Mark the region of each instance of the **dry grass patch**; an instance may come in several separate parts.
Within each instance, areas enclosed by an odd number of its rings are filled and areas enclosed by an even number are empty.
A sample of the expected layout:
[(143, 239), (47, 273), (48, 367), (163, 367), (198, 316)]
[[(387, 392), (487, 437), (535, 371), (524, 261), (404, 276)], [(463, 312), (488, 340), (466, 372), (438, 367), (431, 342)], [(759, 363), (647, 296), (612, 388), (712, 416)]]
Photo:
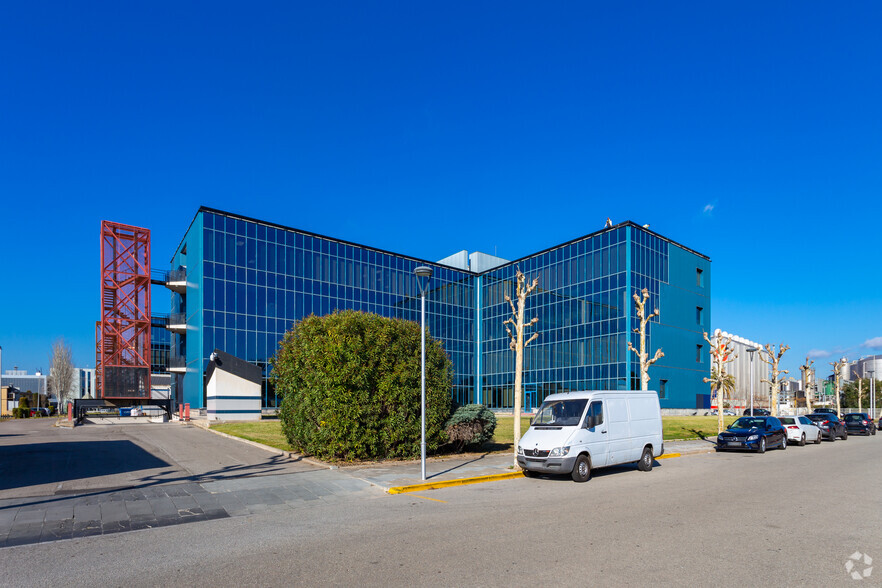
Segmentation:
[(278, 419), (266, 419), (266, 420), (246, 422), (236, 422), (212, 424), (211, 429), (248, 440), (286, 451), (293, 451), (282, 432), (281, 423)]

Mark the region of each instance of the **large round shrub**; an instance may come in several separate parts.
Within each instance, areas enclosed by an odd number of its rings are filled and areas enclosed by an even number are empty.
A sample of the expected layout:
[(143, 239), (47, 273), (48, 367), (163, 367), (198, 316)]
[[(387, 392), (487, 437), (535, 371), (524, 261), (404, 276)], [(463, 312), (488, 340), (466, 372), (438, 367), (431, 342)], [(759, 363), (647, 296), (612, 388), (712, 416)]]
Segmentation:
[[(310, 316), (297, 323), (286, 334), (272, 362), (272, 378), (276, 391), (283, 396), (280, 414), (282, 429), (290, 445), (300, 452), (328, 459), (352, 460), (419, 457), (420, 450), (420, 325), (413, 322), (353, 311), (340, 311), (323, 317)], [(443, 428), (450, 412), (451, 399), (452, 365), (440, 342), (427, 336), (426, 353), (427, 422), (426, 427), (427, 451), (433, 453), (444, 440)]]

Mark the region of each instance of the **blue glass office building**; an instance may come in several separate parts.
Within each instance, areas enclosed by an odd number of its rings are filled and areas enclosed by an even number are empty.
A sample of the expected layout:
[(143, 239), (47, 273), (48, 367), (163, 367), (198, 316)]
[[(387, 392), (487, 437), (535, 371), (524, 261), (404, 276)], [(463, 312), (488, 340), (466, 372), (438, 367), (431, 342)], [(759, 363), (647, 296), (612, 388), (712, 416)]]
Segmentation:
[[(646, 287), (662, 315), (650, 326), (650, 350), (662, 347), (666, 355), (650, 370), (652, 388), (660, 391), (662, 407), (693, 407), (706, 405), (708, 362), (702, 334), (710, 325), (710, 259), (628, 221), (512, 262), (479, 254), (452, 256), (441, 262), (431, 262), (204, 207), (197, 213), (172, 259), (172, 268), (186, 271), (186, 289), (172, 294), (171, 314), (186, 317), (186, 328), (173, 335), (170, 359), (178, 402), (204, 407), (204, 370), (215, 347), (261, 366), (267, 376), (269, 360), (290, 324), (310, 314), (324, 315), (338, 309), (352, 309), (418, 321), (419, 300), (414, 268), (426, 264), (434, 269), (427, 301), (427, 321), (431, 334), (442, 341), (455, 366), (454, 398), (461, 403), (480, 402), (497, 409), (513, 406), (514, 360), (502, 322), (511, 313), (504, 293), (513, 293), (516, 266), (531, 278), (539, 275), (540, 285), (528, 300), (528, 317), (537, 316), (540, 337), (528, 347), (525, 357), (525, 406), (535, 406), (548, 394), (566, 390), (639, 388), (639, 371), (634, 354), (626, 350), (628, 338), (638, 347), (637, 320), (631, 293)], [(264, 405), (277, 406), (279, 400), (264, 380)]]

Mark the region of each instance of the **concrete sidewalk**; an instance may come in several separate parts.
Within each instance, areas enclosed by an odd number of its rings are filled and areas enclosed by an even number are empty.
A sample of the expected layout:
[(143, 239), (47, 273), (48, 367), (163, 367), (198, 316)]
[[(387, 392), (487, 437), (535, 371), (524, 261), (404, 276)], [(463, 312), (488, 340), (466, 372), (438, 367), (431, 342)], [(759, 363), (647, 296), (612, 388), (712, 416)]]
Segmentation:
[[(488, 482), (520, 475), (520, 469), (513, 467), (513, 455), (509, 453), (493, 453), (487, 454), (473, 453), (463, 455), (427, 459), (426, 472), (426, 481), (421, 480), (421, 465), (419, 461), (414, 461), (365, 466), (341, 466), (340, 471), (385, 490), (394, 492), (409, 491), (408, 486), (415, 486), (414, 490), (431, 489), (432, 484), (439, 487), (469, 483), (476, 478), (475, 482)], [(661, 459), (704, 453), (713, 452), (715, 437), (705, 440), (673, 441), (665, 442), (665, 454)]]

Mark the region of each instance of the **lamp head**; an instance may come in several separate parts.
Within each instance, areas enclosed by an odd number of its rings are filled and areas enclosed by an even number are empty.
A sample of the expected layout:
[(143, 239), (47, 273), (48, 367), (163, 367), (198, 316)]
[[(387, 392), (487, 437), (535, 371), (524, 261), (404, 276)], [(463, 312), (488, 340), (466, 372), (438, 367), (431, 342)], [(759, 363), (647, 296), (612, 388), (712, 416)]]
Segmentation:
[(431, 278), (433, 271), (432, 267), (424, 266), (419, 266), (415, 268), (414, 272), (418, 277), (423, 278)]

